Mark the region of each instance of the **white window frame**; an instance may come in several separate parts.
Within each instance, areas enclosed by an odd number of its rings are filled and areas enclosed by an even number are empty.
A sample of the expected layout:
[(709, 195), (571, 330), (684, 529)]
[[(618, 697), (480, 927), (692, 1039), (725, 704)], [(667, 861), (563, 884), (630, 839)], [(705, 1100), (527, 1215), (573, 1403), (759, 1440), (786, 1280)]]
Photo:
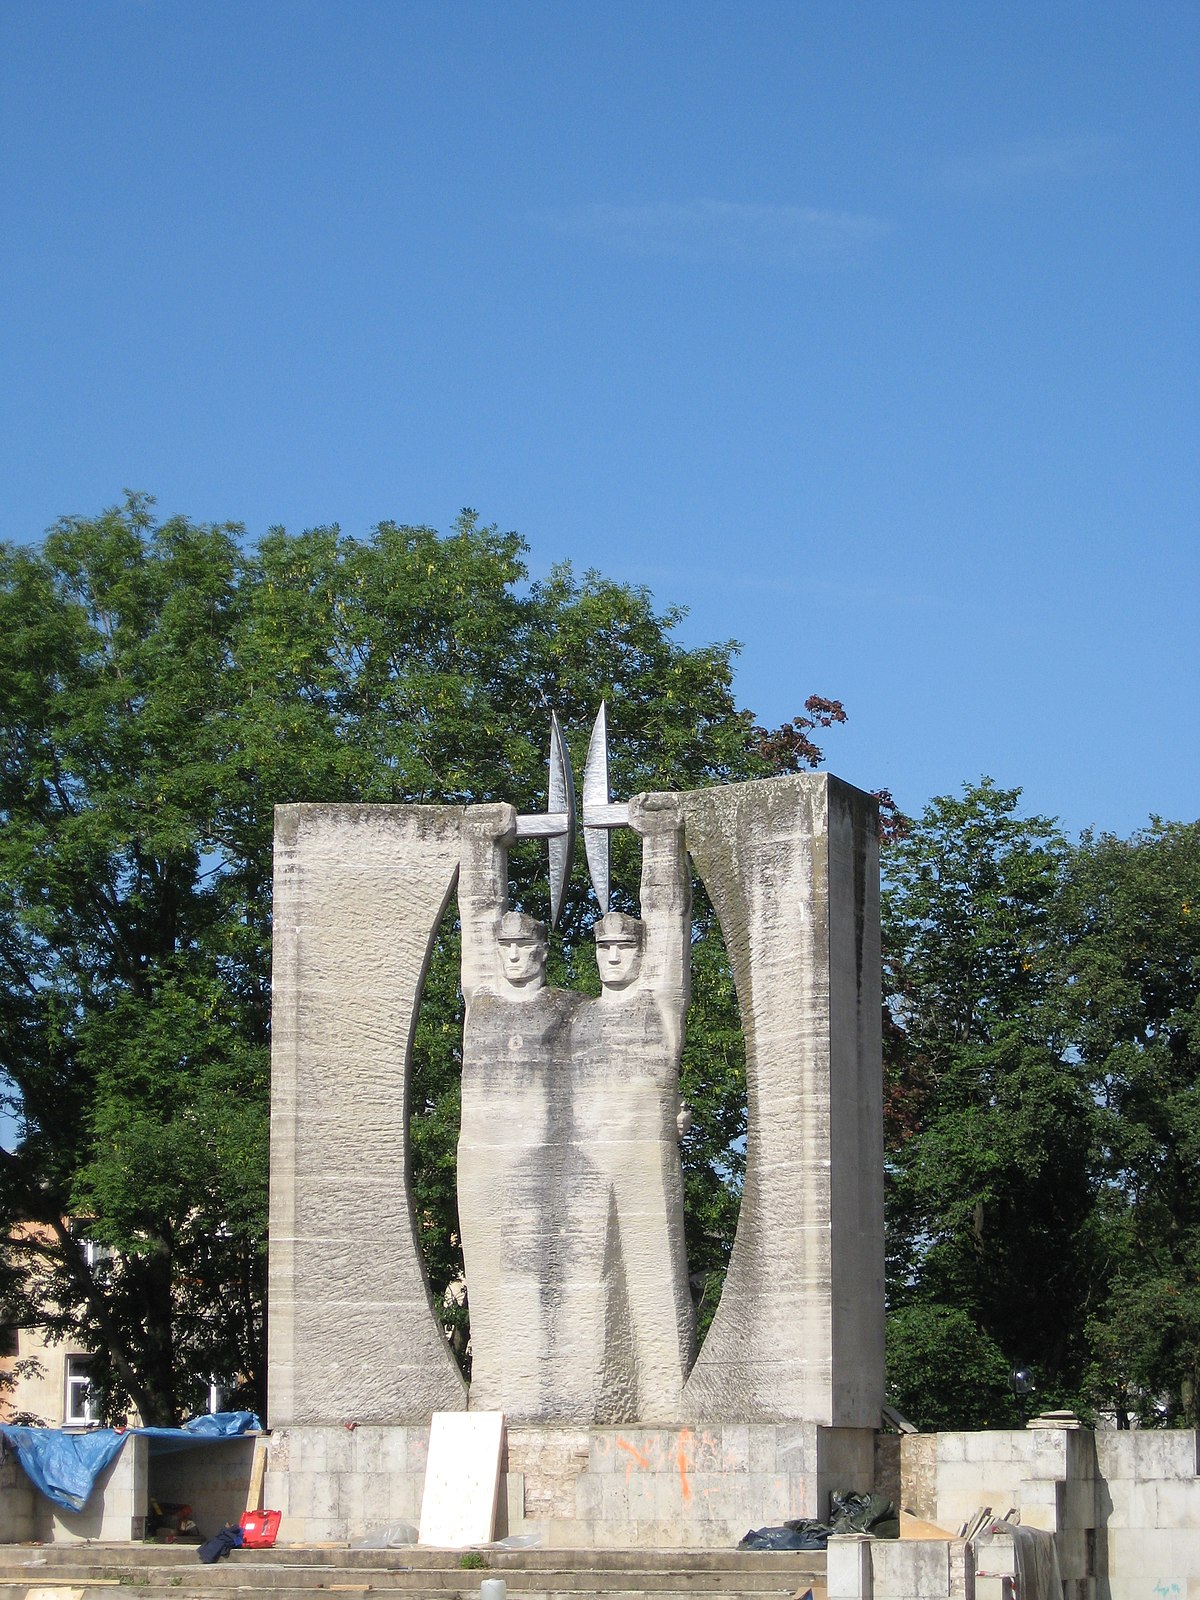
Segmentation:
[(64, 1426), (87, 1426), (99, 1422), (99, 1409), (93, 1394), (90, 1375), (91, 1359), (88, 1355), (68, 1355), (65, 1360), (65, 1397)]

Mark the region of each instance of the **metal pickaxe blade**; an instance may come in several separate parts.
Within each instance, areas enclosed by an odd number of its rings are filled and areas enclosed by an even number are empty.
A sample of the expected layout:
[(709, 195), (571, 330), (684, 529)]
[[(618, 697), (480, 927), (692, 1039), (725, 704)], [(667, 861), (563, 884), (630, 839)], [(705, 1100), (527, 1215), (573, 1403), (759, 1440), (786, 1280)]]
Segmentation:
[(592, 883), (603, 915), (609, 911), (611, 889), (611, 829), (629, 824), (629, 803), (612, 803), (610, 799), (606, 703), (602, 702), (591, 733), (583, 777), (583, 820), (585, 851)]
[(569, 754), (556, 714), (552, 710), (549, 755), (548, 804), (546, 813), (519, 815), (516, 822), (517, 838), (546, 838), (548, 843), (551, 902), (551, 928), (557, 925), (562, 907), (573, 854), (576, 819), (576, 801), (574, 777)]

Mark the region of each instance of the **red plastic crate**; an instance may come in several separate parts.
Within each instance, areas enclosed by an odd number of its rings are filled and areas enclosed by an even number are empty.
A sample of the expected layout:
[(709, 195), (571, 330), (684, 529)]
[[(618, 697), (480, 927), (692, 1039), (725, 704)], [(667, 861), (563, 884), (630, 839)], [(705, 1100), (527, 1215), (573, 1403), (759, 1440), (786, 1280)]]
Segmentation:
[(245, 1512), (239, 1520), (243, 1535), (243, 1548), (270, 1548), (275, 1542), (281, 1518), (281, 1512), (274, 1510)]

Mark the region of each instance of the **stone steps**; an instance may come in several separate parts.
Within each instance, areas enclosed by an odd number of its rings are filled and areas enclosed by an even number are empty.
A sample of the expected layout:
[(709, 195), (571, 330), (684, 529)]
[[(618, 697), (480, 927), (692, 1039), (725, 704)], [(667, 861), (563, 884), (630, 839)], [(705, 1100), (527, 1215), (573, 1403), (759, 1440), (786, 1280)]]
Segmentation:
[[(190, 1573), (169, 1579), (140, 1580), (135, 1584), (85, 1579), (65, 1580), (61, 1574), (31, 1582), (27, 1581), (0, 1580), (0, 1598), (15, 1600), (112, 1600), (112, 1596), (136, 1596), (143, 1600), (245, 1600), (252, 1596), (269, 1594), (272, 1600), (332, 1600), (339, 1596), (375, 1596), (390, 1593), (365, 1580), (332, 1581), (318, 1586), (293, 1585), (264, 1589), (256, 1580), (233, 1587), (214, 1587), (207, 1583), (203, 1573)], [(573, 1591), (540, 1590), (533, 1593), (509, 1588), (507, 1600), (576, 1600)], [(824, 1580), (812, 1580), (796, 1591), (785, 1591), (788, 1595), (805, 1596), (811, 1591), (814, 1600), (826, 1600)], [(445, 1600), (446, 1594), (457, 1594), (459, 1600), (478, 1600), (478, 1587), (470, 1589), (431, 1592), (430, 1600)], [(612, 1600), (639, 1600), (642, 1590), (611, 1591)], [(722, 1591), (728, 1600), (757, 1600), (756, 1595), (733, 1589)], [(421, 1591), (409, 1591), (411, 1595), (421, 1597)]]
[(281, 1548), (269, 1551), (241, 1551), (210, 1567), (198, 1562), (194, 1546), (81, 1545), (0, 1548), (0, 1600), (31, 1600), (43, 1589), (56, 1600), (99, 1600), (116, 1592), (136, 1594), (146, 1600), (238, 1600), (251, 1595), (269, 1595), (272, 1600), (305, 1600), (334, 1595), (388, 1594), (410, 1600), (478, 1600), (482, 1579), (504, 1577), (510, 1600), (579, 1600), (582, 1595), (618, 1600), (702, 1594), (720, 1595), (723, 1600), (785, 1600), (813, 1588), (815, 1600), (824, 1600), (824, 1553), (782, 1554), (728, 1551), (488, 1551), (486, 1569), (461, 1569), (459, 1553), (418, 1549), (379, 1551)]
[[(229, 1568), (223, 1565), (211, 1571), (198, 1563), (181, 1571), (158, 1568), (123, 1571), (109, 1567), (68, 1569), (31, 1568), (21, 1575), (6, 1572), (0, 1579), (0, 1593), (14, 1585), (88, 1584), (104, 1580), (143, 1590), (146, 1584), (178, 1588), (182, 1580), (214, 1594), (233, 1594), (245, 1588), (273, 1595), (329, 1590), (330, 1586), (413, 1597), (420, 1596), (430, 1600), (453, 1600), (457, 1596), (477, 1597), (481, 1578), (499, 1576), (494, 1573), (464, 1573), (440, 1583), (377, 1569)], [(654, 1581), (653, 1575), (629, 1574), (626, 1582), (587, 1584), (573, 1574), (553, 1574), (536, 1586), (516, 1575), (506, 1579), (509, 1600), (524, 1597), (603, 1595), (608, 1600), (625, 1594), (652, 1595), (703, 1594), (787, 1597), (819, 1581), (816, 1573), (793, 1575), (769, 1585), (760, 1582), (750, 1586), (740, 1579), (704, 1583)]]

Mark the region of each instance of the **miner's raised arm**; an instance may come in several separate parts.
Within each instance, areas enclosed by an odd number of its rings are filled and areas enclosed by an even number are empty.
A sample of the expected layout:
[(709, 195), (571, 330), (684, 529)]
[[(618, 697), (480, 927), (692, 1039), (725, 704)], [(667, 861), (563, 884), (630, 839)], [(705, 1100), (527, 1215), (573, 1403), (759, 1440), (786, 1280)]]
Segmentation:
[(690, 996), (691, 880), (685, 845), (683, 808), (678, 796), (670, 793), (645, 793), (633, 796), (629, 808), (630, 825), (641, 835), (643, 852), (640, 897), (640, 916), (646, 932), (638, 987), (652, 990), (668, 1008), (683, 1018)]
[(508, 848), (516, 836), (516, 810), (508, 803), (466, 806), (463, 817), (458, 892), (462, 937), (462, 991), (467, 1005), (480, 992), (494, 993), (497, 989), (496, 942), (500, 921), (508, 905)]

